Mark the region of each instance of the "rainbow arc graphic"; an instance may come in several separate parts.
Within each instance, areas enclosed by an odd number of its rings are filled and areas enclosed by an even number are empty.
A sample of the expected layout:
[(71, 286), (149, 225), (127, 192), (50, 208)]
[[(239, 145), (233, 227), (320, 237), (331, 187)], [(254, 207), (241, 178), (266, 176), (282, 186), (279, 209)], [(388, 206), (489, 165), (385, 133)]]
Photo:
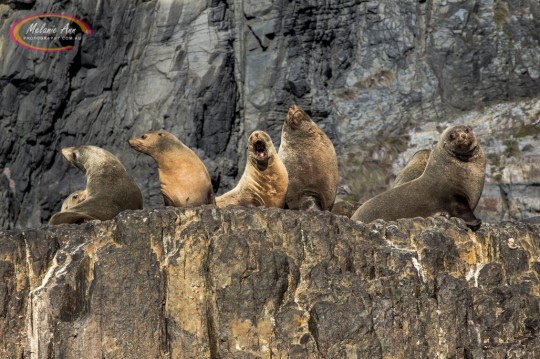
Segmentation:
[(10, 37), (13, 41), (21, 46), (30, 50), (46, 52), (57, 52), (70, 50), (75, 47), (73, 45), (65, 46), (57, 48), (53, 48), (41, 47), (30, 44), (24, 40), (20, 33), (23, 26), (29, 22), (36, 19), (47, 18), (61, 18), (66, 19), (73, 23), (77, 24), (81, 31), (87, 35), (91, 35), (92, 31), (88, 24), (81, 20), (72, 16), (61, 14), (55, 14), (51, 13), (49, 14), (39, 14), (28, 16), (16, 22), (11, 26), (10, 31)]

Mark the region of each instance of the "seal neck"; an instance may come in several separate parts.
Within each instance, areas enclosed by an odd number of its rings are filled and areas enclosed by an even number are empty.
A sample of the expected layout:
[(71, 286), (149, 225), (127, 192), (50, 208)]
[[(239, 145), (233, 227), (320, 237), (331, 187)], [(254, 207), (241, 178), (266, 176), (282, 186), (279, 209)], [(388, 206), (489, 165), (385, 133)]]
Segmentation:
[(462, 153), (454, 152), (445, 146), (443, 146), (446, 151), (451, 155), (463, 162), (468, 162), (478, 153), (479, 147), (478, 145), (468, 152), (464, 153)]

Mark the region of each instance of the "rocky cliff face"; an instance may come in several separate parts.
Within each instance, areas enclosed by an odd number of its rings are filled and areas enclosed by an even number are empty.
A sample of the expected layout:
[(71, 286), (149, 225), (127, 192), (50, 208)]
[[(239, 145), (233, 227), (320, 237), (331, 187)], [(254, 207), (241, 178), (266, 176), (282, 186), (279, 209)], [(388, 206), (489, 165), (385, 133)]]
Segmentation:
[[(130, 136), (163, 126), (196, 150), (208, 167), (219, 192), (232, 187), (243, 168), (245, 141), (255, 128), (268, 131), (278, 146), (280, 130), (288, 105), (296, 102), (307, 109), (333, 140), (339, 153), (342, 182), (340, 197), (361, 201), (388, 187), (399, 168), (414, 149), (436, 141), (441, 126), (466, 120), (479, 125), (482, 144), (490, 149), (490, 173), (480, 216), (485, 219), (518, 218), (539, 211), (538, 131), (540, 87), (540, 6), (536, 0), (376, 1), (311, 0), (307, 1), (254, 0), (160, 1), (69, 1), (0, 0), (0, 223), (3, 228), (35, 227), (49, 219), (69, 193), (85, 186), (83, 176), (60, 157), (59, 148), (77, 144), (101, 145), (119, 156), (142, 187), (147, 208), (161, 205), (154, 162), (129, 150), (126, 141)], [(75, 50), (57, 53), (35, 52), (22, 48), (9, 39), (9, 27), (24, 16), (41, 13), (65, 13), (85, 20), (94, 32), (76, 44)], [(485, 108), (491, 116), (489, 125), (484, 124)]]
[(0, 232), (0, 357), (5, 358), (295, 358), (532, 358), (540, 356), (540, 227), (521, 224), (489, 225), (472, 234), (461, 221), (429, 218), (365, 225), (328, 213), (312, 214), (275, 209), (268, 210), (235, 208), (221, 210), (208, 206), (195, 209), (125, 212), (112, 221)]

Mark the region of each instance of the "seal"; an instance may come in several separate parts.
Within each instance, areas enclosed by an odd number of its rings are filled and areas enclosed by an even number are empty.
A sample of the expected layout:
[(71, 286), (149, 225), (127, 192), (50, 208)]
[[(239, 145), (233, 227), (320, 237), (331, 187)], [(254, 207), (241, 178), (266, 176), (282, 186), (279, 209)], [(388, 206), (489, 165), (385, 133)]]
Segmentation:
[(81, 223), (93, 220), (109, 220), (113, 218), (119, 213), (125, 210), (135, 210), (143, 208), (143, 201), (140, 189), (117, 157), (106, 150), (95, 146), (64, 147), (61, 152), (63, 156), (73, 165), (81, 170), (86, 176), (86, 199), (65, 211), (54, 214), (48, 224), (56, 225), (70, 223)]
[(476, 137), (469, 126), (460, 125), (447, 128), (442, 134), (438, 143), (432, 152), (422, 175), (418, 178), (402, 184), (376, 196), (365, 203), (350, 218), (367, 223), (377, 219), (392, 221), (401, 218), (426, 217), (444, 214), (449, 216), (462, 218), (471, 229), (476, 230), (481, 226), (481, 220), (475, 217), (473, 210), (478, 203), (484, 186), (485, 176), (486, 159)]
[(190, 148), (186, 146), (174, 135), (164, 130), (147, 132), (140, 137), (131, 138), (128, 142), (131, 148), (151, 157), (157, 162), (161, 193), (163, 197), (165, 206), (190, 207), (208, 204), (215, 204), (215, 198), (210, 177), (204, 164), (200, 159)]
[(278, 154), (287, 169), (289, 176), (289, 186), (286, 198), (286, 208), (298, 210), (331, 210), (335, 201), (339, 177), (336, 153), (333, 145), (329, 138), (303, 110), (298, 105), (292, 105), (289, 109), (282, 130), (281, 143)]
[(80, 203), (86, 199), (86, 190), (79, 190), (70, 194), (64, 201), (61, 207), (61, 211), (59, 212), (64, 212), (68, 210), (70, 208)]
[(421, 176), (425, 169), (431, 150), (424, 149), (416, 152), (411, 159), (398, 175), (395, 180), (394, 187), (396, 187), (400, 185), (411, 181)]
[(266, 132), (258, 130), (252, 133), (248, 140), (246, 165), (243, 174), (235, 188), (228, 192), (218, 197), (216, 201), (218, 207), (223, 207), (231, 205), (272, 207), (283, 208), (289, 182), (287, 170), (278, 155), (271, 138)]

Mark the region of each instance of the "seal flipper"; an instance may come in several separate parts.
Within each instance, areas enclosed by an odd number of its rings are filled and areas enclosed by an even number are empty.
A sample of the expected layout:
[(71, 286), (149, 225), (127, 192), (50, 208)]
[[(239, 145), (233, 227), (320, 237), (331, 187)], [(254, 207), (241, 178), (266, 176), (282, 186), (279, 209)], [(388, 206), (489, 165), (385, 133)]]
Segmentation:
[(455, 196), (452, 202), (452, 207), (449, 212), (450, 215), (456, 217), (463, 219), (468, 227), (473, 231), (477, 231), (480, 227), (482, 223), (481, 219), (476, 218), (472, 210), (469, 205), (468, 201), (465, 197), (461, 196)]
[(49, 222), (50, 225), (71, 224), (81, 224), (93, 220), (97, 219), (86, 214), (75, 212), (65, 211), (67, 212), (59, 212), (52, 216)]
[(323, 210), (321, 202), (319, 198), (315, 196), (311, 195), (307, 195), (302, 198), (299, 205), (299, 210), (308, 211), (321, 211)]
[(164, 205), (167, 206), (174, 206), (174, 202), (166, 195), (163, 192), (162, 194), (164, 201)]
[(208, 193), (207, 202), (206, 204), (211, 204), (216, 205), (215, 196), (215, 195), (212, 188), (211, 188)]

